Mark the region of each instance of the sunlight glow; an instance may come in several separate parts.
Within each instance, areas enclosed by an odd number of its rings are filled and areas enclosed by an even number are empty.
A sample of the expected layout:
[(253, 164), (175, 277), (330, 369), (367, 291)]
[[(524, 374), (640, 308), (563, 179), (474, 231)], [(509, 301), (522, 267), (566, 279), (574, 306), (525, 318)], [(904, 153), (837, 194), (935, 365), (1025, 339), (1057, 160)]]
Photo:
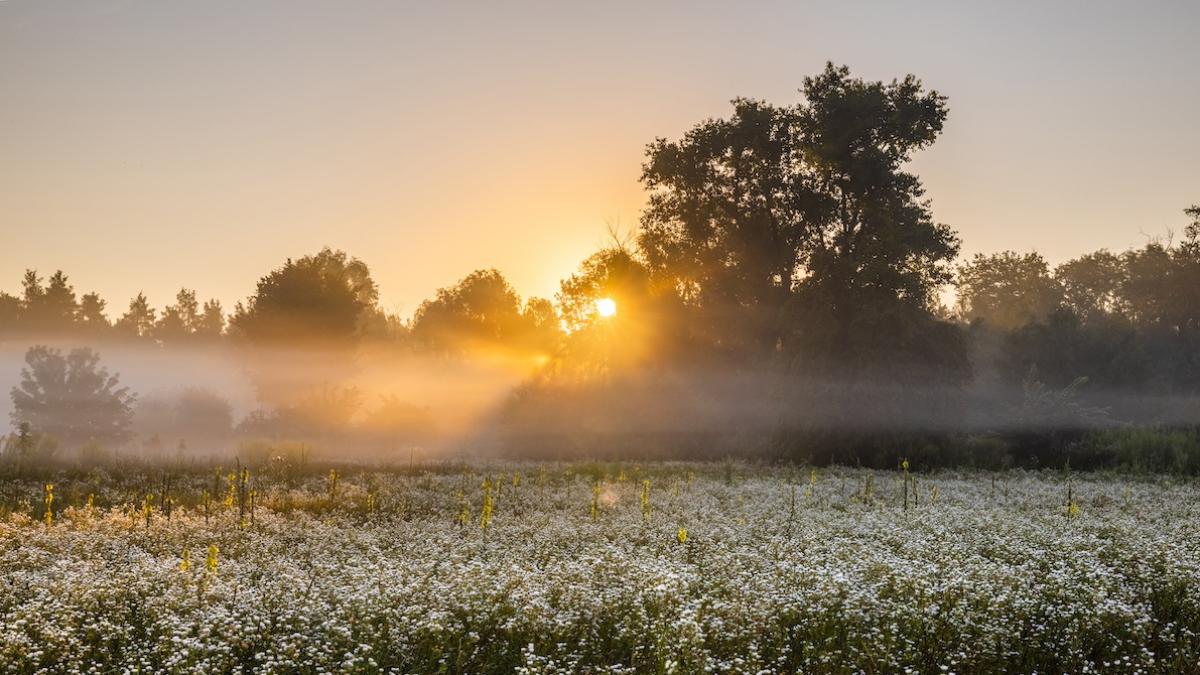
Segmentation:
[(611, 298), (606, 297), (604, 298), (597, 299), (595, 304), (597, 313), (602, 317), (611, 317), (615, 315), (617, 311), (616, 302)]

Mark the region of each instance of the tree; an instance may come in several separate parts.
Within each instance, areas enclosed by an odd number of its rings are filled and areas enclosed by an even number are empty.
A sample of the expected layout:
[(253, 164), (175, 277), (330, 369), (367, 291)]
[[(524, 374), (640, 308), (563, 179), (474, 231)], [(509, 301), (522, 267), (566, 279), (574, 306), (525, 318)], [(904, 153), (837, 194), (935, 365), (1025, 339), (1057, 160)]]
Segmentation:
[(527, 300), (522, 311), (522, 320), (526, 329), (525, 342), (528, 347), (543, 354), (549, 354), (556, 350), (564, 335), (560, 316), (553, 302), (545, 298), (533, 297)]
[(1056, 268), (1054, 276), (1062, 288), (1064, 304), (1084, 321), (1095, 320), (1112, 314), (1119, 310), (1119, 291), (1122, 285), (1125, 270), (1121, 257), (1106, 250), (1101, 250), (1063, 263)]
[(34, 270), (27, 270), (23, 282), (22, 323), (28, 332), (66, 333), (74, 327), (78, 306), (74, 290), (65, 274), (60, 270), (55, 272), (44, 287), (41, 279)]
[(29, 423), (34, 430), (50, 435), (68, 444), (123, 442), (129, 438), (134, 396), (126, 387), (119, 386), (119, 378), (100, 365), (100, 355), (88, 348), (73, 349), (65, 357), (60, 350), (38, 345), (29, 349), (25, 356), (26, 367), (21, 370), (21, 382), (10, 391), (14, 409), (11, 415), (14, 424)]
[(140, 293), (130, 301), (128, 311), (120, 317), (114, 325), (115, 330), (127, 336), (134, 337), (143, 337), (151, 335), (155, 325), (155, 316), (156, 312), (150, 305), (144, 293)]
[(112, 326), (105, 314), (106, 303), (96, 292), (84, 294), (80, 299), (78, 315), (80, 328), (86, 333), (94, 335), (101, 334)]
[(2, 336), (14, 333), (18, 328), (21, 320), (22, 306), (21, 300), (17, 297), (4, 292), (0, 292), (0, 336)]
[(217, 440), (225, 438), (231, 433), (233, 426), (233, 409), (228, 400), (216, 393), (209, 390), (195, 387), (187, 387), (179, 394), (175, 407), (175, 417), (179, 433), (183, 438)]
[[(242, 354), (260, 400), (281, 409), (300, 404), (308, 391), (317, 386), (331, 386), (353, 374), (353, 359), (369, 315), (377, 309), (377, 288), (365, 263), (342, 252), (325, 248), (316, 254), (288, 261), (258, 281), (255, 293), (244, 303), (238, 303), (229, 323), (229, 335), (244, 348)], [(304, 358), (297, 358), (297, 350), (304, 350)]]
[(169, 442), (182, 441), (192, 447), (205, 443), (219, 442), (228, 438), (233, 429), (233, 410), (229, 402), (218, 394), (202, 388), (189, 387), (177, 392), (140, 397), (134, 412), (134, 428), (139, 435), (146, 439), (158, 438)]
[(950, 264), (960, 248), (957, 236), (949, 227), (934, 221), (919, 178), (902, 170), (914, 151), (930, 146), (941, 132), (947, 114), (946, 99), (936, 91), (926, 91), (913, 75), (887, 84), (850, 78), (848, 69), (829, 65), (821, 75), (805, 79), (806, 104), (797, 110), (810, 198), (804, 203), (808, 230), (803, 259), (806, 274), (800, 282), (801, 334), (810, 326), (823, 351), (840, 351), (844, 357), (882, 362), (896, 358), (898, 345), (889, 344), (887, 316), (902, 316), (919, 343), (948, 336), (929, 316), (937, 291), (951, 280)]
[(412, 333), (417, 342), (441, 351), (460, 352), (483, 346), (519, 346), (527, 336), (530, 326), (522, 312), (520, 298), (504, 277), (495, 269), (474, 271), (451, 287), (439, 289), (435, 298), (422, 303), (414, 314)]
[(230, 321), (230, 326), (237, 336), (256, 346), (312, 345), (341, 348), (352, 346), (359, 335), (360, 322), (365, 312), (375, 307), (378, 297), (377, 288), (365, 263), (342, 252), (325, 248), (315, 255), (289, 260), (259, 281), (255, 292), (244, 305), (239, 303)]
[(556, 297), (566, 326), (573, 331), (580, 330), (597, 321), (596, 302), (602, 298), (611, 298), (617, 303), (619, 316), (636, 313), (648, 303), (651, 293), (651, 282), (649, 270), (629, 249), (619, 246), (613, 246), (602, 250), (585, 259), (577, 272), (560, 282), (560, 289)]
[(214, 299), (205, 302), (203, 306), (203, 311), (200, 317), (195, 331), (201, 336), (206, 338), (213, 339), (220, 337), (224, 331), (226, 323), (222, 306), (220, 302)]
[(78, 305), (73, 287), (69, 284), (67, 276), (59, 269), (50, 277), (44, 294), (41, 298), (43, 305), (43, 313), (51, 330), (60, 331), (68, 331), (74, 326), (78, 309)]
[(1057, 309), (1062, 299), (1062, 289), (1051, 275), (1046, 261), (1037, 253), (1019, 254), (1009, 251), (991, 255), (976, 254), (970, 262), (958, 267), (957, 282), (959, 314), (968, 321), (982, 320), (994, 327), (1005, 330), (1018, 328), (1030, 322), (1044, 320)]
[(191, 337), (200, 327), (201, 319), (195, 291), (183, 288), (176, 294), (176, 304), (165, 307), (153, 331), (154, 337), (165, 342), (177, 342)]
[(43, 299), (46, 292), (42, 284), (42, 279), (35, 270), (27, 269), (24, 274), (22, 281), (21, 321), (26, 331), (34, 331), (41, 328), (45, 320), (42, 314), (44, 304)]
[(653, 276), (667, 279), (689, 304), (703, 307), (720, 342), (772, 352), (794, 336), (813, 352), (847, 363), (886, 346), (879, 330), (867, 328), (873, 317), (905, 311), (927, 316), (936, 290), (950, 279), (949, 263), (957, 253), (958, 241), (952, 230), (933, 221), (918, 178), (901, 170), (914, 151), (928, 146), (940, 132), (946, 115), (945, 99), (936, 92), (926, 92), (914, 76), (887, 84), (851, 78), (848, 69), (830, 65), (818, 76), (804, 79), (805, 102), (787, 108), (737, 98), (732, 118), (702, 122), (676, 143), (660, 138), (648, 147), (642, 178), (650, 194), (638, 241)]

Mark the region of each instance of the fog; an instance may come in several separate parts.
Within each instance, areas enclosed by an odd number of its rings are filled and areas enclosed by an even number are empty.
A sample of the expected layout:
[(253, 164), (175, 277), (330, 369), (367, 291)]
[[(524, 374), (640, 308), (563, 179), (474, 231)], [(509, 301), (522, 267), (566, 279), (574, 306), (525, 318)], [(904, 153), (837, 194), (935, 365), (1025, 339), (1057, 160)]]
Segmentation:
[[(392, 462), (486, 456), (631, 457), (810, 456), (839, 450), (813, 448), (871, 436), (890, 439), (897, 453), (905, 452), (905, 434), (929, 437), (1041, 434), (1120, 428), (1126, 424), (1187, 425), (1200, 417), (1200, 397), (1156, 395), (1087, 386), (1086, 381), (1054, 389), (1032, 379), (1018, 384), (981, 374), (965, 381), (931, 384), (932, 374), (900, 378), (877, 373), (802, 373), (773, 364), (695, 367), (655, 365), (563, 378), (549, 356), (481, 347), (451, 356), (413, 350), (377, 349), (335, 350), (299, 347), (271, 350), (229, 344), (169, 347), (113, 341), (96, 345), (103, 366), (135, 395), (130, 436), (106, 448), (119, 456), (181, 460), (268, 456), (301, 447), (311, 456), (329, 460)], [(18, 384), (27, 344), (9, 342), (0, 349), (0, 384), (6, 392)], [(37, 341), (68, 352), (80, 341)], [(12, 400), (3, 398), (3, 415), (12, 418)], [(64, 447), (57, 456), (70, 459), (78, 448)]]

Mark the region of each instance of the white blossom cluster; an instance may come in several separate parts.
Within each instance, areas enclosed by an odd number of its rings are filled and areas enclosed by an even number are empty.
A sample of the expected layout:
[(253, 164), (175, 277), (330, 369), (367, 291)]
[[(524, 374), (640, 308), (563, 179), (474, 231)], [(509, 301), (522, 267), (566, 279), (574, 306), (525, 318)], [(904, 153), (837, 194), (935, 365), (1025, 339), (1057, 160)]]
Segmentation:
[[(13, 511), (0, 520), (0, 672), (523, 673), (978, 673), (982, 672), (1165, 673), (1193, 671), (1200, 659), (1200, 501), (1191, 482), (1050, 473), (935, 474), (906, 479), (903, 473), (675, 464), (612, 465), (490, 464), (407, 477), (366, 471), (344, 477), (333, 491), (320, 475), (294, 485), (261, 483), (252, 519), (221, 503), (206, 516), (185, 481), (171, 518), (111, 490), (90, 507), (72, 503), (47, 522), (32, 511)], [(493, 508), (485, 528), (481, 519), (486, 498)], [(34, 484), (22, 487), (36, 504)]]

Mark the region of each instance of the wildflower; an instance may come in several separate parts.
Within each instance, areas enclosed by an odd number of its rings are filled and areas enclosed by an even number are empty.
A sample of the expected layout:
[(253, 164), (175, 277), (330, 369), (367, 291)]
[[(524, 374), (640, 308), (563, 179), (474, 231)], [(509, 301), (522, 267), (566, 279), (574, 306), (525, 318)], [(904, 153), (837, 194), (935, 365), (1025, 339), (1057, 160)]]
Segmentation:
[(190, 549), (185, 547), (182, 553), (182, 558), (179, 566), (180, 572), (186, 573), (191, 570)]
[(650, 486), (650, 480), (643, 480), (640, 500), (643, 517), (647, 523), (651, 520)]
[(53, 493), (54, 487), (52, 483), (47, 483), (44, 488), (45, 494), (44, 498), (45, 510), (44, 519), (46, 527), (52, 526), (53, 522), (53, 514), (52, 507), (54, 499), (54, 495)]
[(144, 497), (142, 511), (146, 528), (150, 526), (152, 510), (152, 507), (154, 496), (149, 494)]
[(485, 532), (489, 527), (492, 515), (494, 503), (492, 493), (492, 484), (489, 478), (484, 480), (484, 495), (481, 513), (480, 526)]
[(686, 544), (688, 537), (688, 532), (686, 528), (680, 527), (679, 526), (677, 534), (677, 539), (680, 544)]
[(214, 544), (208, 544), (207, 553), (205, 565), (207, 573), (211, 575), (215, 575), (218, 565), (218, 560), (219, 548)]

